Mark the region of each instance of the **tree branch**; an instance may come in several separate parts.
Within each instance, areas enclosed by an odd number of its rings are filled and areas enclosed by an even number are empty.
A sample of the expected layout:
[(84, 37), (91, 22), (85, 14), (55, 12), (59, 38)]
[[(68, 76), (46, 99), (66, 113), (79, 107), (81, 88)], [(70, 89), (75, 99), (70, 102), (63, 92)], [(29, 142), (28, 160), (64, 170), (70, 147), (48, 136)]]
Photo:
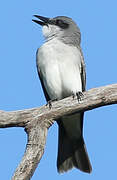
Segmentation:
[(105, 87), (94, 88), (87, 91), (83, 93), (84, 95), (83, 99), (78, 104), (77, 99), (73, 100), (72, 97), (68, 97), (68, 98), (58, 101), (52, 103), (52, 109), (50, 110), (48, 106), (43, 106), (39, 108), (28, 109), (26, 110), (14, 111), (10, 112), (0, 111), (0, 128), (17, 127), (24, 127), (26, 132), (28, 136), (28, 141), (25, 152), (23, 158), (21, 162), (17, 168), (12, 179), (13, 180), (29, 180), (32, 176), (44, 152), (44, 149), (46, 141), (47, 131), (50, 126), (54, 123), (55, 119), (58, 119), (59, 117), (67, 115), (73, 113), (84, 111), (86, 111), (99, 107), (112, 104), (117, 104), (117, 84), (112, 84), (114, 85), (103, 86)]

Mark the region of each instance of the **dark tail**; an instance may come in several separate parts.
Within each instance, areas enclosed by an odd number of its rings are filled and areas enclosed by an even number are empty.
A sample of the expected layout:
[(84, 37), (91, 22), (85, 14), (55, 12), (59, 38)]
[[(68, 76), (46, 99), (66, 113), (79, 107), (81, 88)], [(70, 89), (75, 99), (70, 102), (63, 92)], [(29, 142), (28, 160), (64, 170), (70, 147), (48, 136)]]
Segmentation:
[(62, 173), (67, 171), (74, 167), (80, 169), (82, 171), (87, 173), (91, 173), (92, 169), (85, 145), (85, 144), (82, 136), (80, 139), (81, 140), (74, 141), (70, 140), (68, 136), (66, 134), (65, 130), (63, 126), (59, 124), (59, 139), (58, 150), (57, 167), (59, 173)]

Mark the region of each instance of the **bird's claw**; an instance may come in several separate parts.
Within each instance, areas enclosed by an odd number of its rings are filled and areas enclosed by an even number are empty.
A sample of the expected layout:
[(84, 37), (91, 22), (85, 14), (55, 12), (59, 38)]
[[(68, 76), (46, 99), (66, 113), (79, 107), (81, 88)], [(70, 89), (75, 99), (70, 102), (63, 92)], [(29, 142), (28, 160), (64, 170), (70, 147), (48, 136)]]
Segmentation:
[(52, 99), (54, 100), (49, 100), (46, 105), (47, 107), (48, 105), (50, 110), (52, 107), (52, 102), (57, 101), (57, 99)]
[(78, 102), (81, 101), (84, 95), (83, 94), (81, 91), (78, 91), (76, 94)]
[(46, 105), (47, 107), (48, 105), (50, 110), (52, 107), (52, 100), (49, 100)]
[(83, 96), (84, 96), (82, 92), (80, 91), (79, 90), (76, 94), (72, 93), (73, 101), (76, 95), (78, 102), (81, 101)]

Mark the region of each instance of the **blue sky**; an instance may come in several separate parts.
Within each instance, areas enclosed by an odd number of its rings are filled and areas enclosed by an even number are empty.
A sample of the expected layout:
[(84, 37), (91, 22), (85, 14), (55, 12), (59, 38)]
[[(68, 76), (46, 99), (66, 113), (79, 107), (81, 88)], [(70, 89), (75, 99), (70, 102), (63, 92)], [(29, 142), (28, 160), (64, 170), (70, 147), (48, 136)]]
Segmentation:
[[(87, 89), (95, 87), (103, 86), (108, 84), (117, 83), (117, 0), (91, 0), (87, 1), (77, 0), (72, 1), (62, 0), (57, 1), (53, 0), (46, 1), (42, 0), (32, 0), (34, 1), (23, 0), (17, 1), (13, 0), (9, 1), (5, 0), (1, 2), (0, 9), (0, 86), (0, 109), (2, 110), (11, 111), (42, 106), (46, 103), (37, 74), (36, 67), (35, 56), (37, 48), (42, 44), (44, 40), (41, 31), (41, 27), (32, 22), (32, 15), (37, 14), (49, 17), (54, 17), (60, 15), (65, 15), (73, 18), (80, 28), (82, 35), (82, 42), (81, 44), (85, 59), (87, 71)], [(59, 176), (56, 169), (56, 161), (58, 140), (57, 133), (57, 125), (55, 124), (49, 129), (45, 153), (35, 173), (32, 178), (32, 180), (42, 179), (52, 179), (61, 180), (68, 179), (93, 180), (106, 179), (108, 180), (116, 178), (117, 147), (117, 105), (113, 105), (107, 107), (99, 108), (85, 113), (84, 128), (84, 136), (87, 148), (89, 154), (93, 169), (92, 173), (90, 175), (83, 173), (75, 169)], [(18, 164), (19, 163), (24, 152), (27, 140), (27, 136), (22, 128), (11, 128), (9, 129), (0, 129), (0, 141), (1, 145), (0, 150), (0, 179), (9, 180)]]

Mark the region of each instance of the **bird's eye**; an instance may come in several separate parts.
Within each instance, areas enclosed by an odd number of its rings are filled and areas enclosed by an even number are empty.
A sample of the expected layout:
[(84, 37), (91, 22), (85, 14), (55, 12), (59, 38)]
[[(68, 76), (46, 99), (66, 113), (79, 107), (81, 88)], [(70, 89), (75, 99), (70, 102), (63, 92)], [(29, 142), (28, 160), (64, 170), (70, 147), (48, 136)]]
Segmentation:
[(56, 21), (56, 25), (64, 29), (66, 29), (68, 26), (69, 25), (65, 22), (59, 19), (57, 20)]
[(57, 21), (56, 19), (56, 24), (59, 25), (63, 24), (63, 21), (58, 19)]

